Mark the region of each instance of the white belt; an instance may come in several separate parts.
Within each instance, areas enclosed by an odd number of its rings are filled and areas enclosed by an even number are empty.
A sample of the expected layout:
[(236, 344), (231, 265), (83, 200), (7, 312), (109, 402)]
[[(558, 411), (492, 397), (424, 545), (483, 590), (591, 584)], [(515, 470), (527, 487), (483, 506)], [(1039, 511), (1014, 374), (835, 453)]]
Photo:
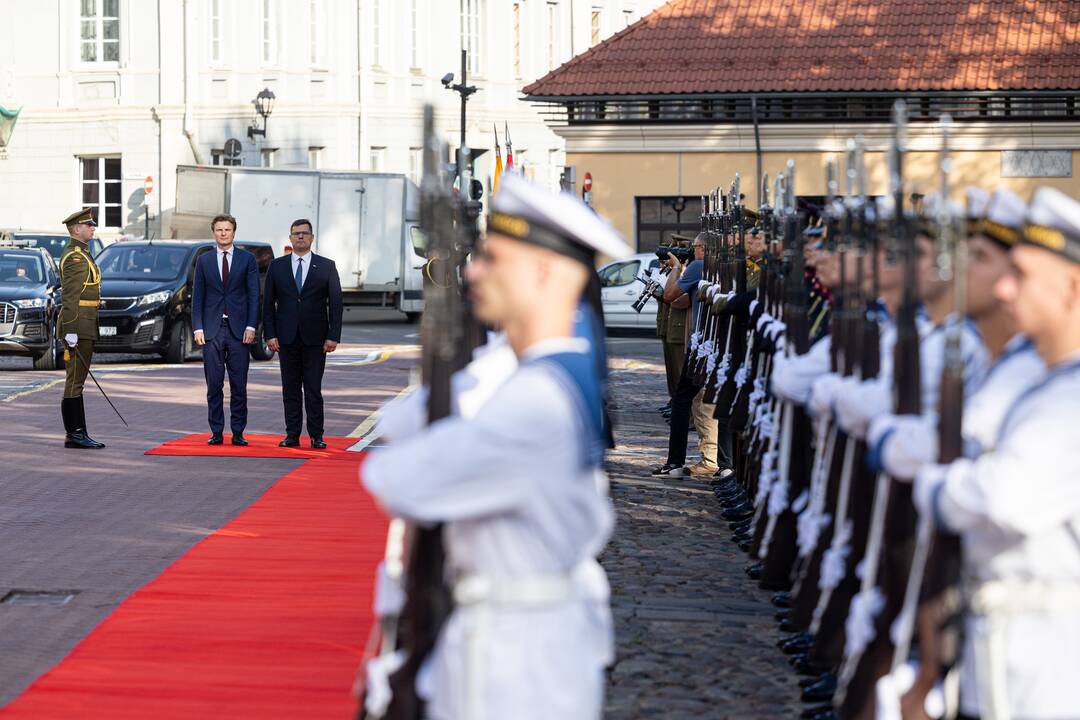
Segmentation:
[(470, 576), (458, 581), (453, 590), (455, 602), (459, 605), (466, 606), (485, 604), (504, 606), (532, 607), (556, 604), (567, 601), (575, 595), (575, 585), (570, 575), (555, 574), (518, 577), (495, 578), (488, 576)]
[(1030, 581), (1012, 580), (1008, 581), (991, 581), (970, 584), (968, 588), (970, 610), (975, 615), (984, 616), (985, 620), (973, 637), (976, 658), (975, 663), (979, 695), (980, 715), (987, 720), (1009, 720), (1010, 714), (1007, 690), (1007, 649), (1005, 645), (1006, 629), (1010, 616), (1026, 613), (1054, 614), (1075, 613), (1080, 604), (1080, 581)]
[(970, 593), (970, 607), (972, 612), (979, 615), (985, 615), (1033, 613), (1075, 613), (1080, 606), (1080, 581), (1012, 581), (990, 581), (974, 584)]

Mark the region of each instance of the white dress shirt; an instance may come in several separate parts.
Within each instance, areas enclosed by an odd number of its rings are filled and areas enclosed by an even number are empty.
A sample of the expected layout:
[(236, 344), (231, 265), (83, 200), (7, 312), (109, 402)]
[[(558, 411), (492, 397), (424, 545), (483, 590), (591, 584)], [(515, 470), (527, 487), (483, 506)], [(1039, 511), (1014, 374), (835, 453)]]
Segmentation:
[(312, 259), (313, 259), (313, 253), (309, 252), (301, 256), (294, 251), (291, 255), (291, 276), (295, 282), (296, 271), (298, 266), (302, 267), (301, 275), (302, 279), (301, 286), (305, 283), (308, 275)]

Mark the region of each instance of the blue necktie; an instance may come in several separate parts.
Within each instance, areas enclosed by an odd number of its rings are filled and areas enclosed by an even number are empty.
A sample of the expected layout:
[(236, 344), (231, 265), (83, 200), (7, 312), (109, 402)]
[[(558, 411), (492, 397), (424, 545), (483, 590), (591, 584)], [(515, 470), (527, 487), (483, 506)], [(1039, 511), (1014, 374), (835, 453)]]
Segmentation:
[(303, 279), (303, 260), (299, 258), (297, 268), (295, 274), (295, 280), (298, 293), (302, 291)]

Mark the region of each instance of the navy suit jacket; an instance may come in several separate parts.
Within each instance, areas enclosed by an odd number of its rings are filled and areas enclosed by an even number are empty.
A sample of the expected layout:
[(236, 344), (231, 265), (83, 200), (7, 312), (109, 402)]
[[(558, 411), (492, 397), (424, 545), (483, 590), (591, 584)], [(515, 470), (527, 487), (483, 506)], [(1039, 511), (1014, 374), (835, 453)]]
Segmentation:
[(292, 267), (292, 256), (287, 254), (274, 259), (269, 266), (265, 284), (264, 317), (264, 338), (277, 338), (283, 345), (293, 344), (298, 334), (304, 345), (322, 345), (327, 339), (340, 343), (343, 312), (343, 302), (339, 276), (334, 261), (310, 252), (305, 259), (310, 262), (301, 292), (297, 290)]
[(217, 247), (199, 257), (196, 263), (192, 299), (192, 330), (202, 330), (207, 341), (215, 337), (221, 328), (224, 313), (228, 315), (228, 326), (235, 338), (242, 339), (246, 327), (258, 328), (260, 303), (259, 278), (257, 262), (253, 254), (234, 245), (229, 275), (228, 288), (223, 287), (217, 259), (219, 251)]

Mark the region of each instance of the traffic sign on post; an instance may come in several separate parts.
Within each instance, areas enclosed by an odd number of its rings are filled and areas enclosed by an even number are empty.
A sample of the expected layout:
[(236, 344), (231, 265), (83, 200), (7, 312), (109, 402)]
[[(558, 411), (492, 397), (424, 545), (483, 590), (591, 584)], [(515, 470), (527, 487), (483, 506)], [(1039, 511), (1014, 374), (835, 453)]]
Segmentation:
[(147, 176), (144, 181), (144, 190), (147, 195), (151, 194), (154, 189), (154, 181), (152, 176)]
[(592, 187), (592, 180), (591, 173), (587, 172), (584, 177), (583, 184), (583, 188), (585, 192), (591, 191)]

